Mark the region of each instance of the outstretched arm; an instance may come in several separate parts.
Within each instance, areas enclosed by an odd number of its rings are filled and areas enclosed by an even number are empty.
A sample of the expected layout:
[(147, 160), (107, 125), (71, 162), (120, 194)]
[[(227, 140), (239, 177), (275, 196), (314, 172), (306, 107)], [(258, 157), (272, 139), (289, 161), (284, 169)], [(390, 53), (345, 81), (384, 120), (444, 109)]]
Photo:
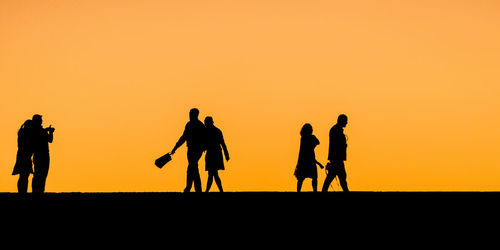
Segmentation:
[(186, 127), (182, 135), (177, 142), (171, 152), (171, 154), (174, 154), (177, 149), (186, 141), (187, 135), (187, 124)]

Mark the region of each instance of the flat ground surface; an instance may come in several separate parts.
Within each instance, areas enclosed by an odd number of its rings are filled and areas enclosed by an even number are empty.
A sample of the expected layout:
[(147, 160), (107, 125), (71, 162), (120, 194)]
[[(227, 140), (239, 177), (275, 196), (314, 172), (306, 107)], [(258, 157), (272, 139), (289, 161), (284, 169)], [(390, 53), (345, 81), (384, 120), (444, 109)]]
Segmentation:
[(80, 243), (82, 235), (87, 241), (118, 242), (139, 241), (140, 243), (174, 241), (189, 237), (187, 244), (204, 242), (207, 238), (221, 243), (231, 239), (239, 239), (253, 246), (268, 242), (293, 244), (301, 242), (324, 242), (340, 240), (353, 235), (362, 236), (348, 242), (355, 243), (365, 242), (365, 236), (377, 235), (378, 243), (391, 242), (393, 238), (407, 237), (416, 242), (432, 240), (434, 244), (445, 237), (451, 237), (456, 240), (470, 240), (473, 235), (497, 234), (500, 215), (500, 193), (496, 192), (361, 192), (339, 193), (249, 192), (223, 193), (75, 193), (47, 193), (41, 196), (0, 193), (0, 201), (3, 218), (3, 227), (18, 236), (24, 232), (30, 235), (50, 235), (45, 239), (66, 239), (76, 237)]

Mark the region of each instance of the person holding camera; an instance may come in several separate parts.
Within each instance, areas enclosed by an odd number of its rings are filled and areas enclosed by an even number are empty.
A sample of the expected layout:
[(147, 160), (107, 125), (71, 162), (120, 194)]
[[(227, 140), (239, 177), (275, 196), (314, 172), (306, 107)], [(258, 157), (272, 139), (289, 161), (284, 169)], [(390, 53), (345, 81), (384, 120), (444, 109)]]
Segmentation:
[(32, 185), (32, 192), (39, 194), (45, 192), (45, 186), (46, 180), (48, 173), (50, 160), (49, 151), (49, 147), (48, 143), (52, 143), (53, 139), (53, 134), (55, 129), (51, 125), (47, 128), (43, 128), (42, 124), (43, 120), (41, 115), (35, 114), (32, 119), (33, 133), (33, 157), (34, 171)]

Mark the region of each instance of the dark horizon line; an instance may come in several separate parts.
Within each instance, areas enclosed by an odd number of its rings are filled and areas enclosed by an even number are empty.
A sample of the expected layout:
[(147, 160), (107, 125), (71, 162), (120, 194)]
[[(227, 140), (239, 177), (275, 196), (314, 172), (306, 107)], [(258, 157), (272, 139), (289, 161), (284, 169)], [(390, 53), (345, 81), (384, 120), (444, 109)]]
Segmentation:
[[(45, 192), (42, 196), (46, 194), (48, 195), (61, 194), (177, 194), (194, 195), (217, 194), (233, 194), (238, 193), (255, 194), (259, 194), (280, 193), (285, 194), (289, 193), (296, 194), (306, 193), (311, 194), (321, 194), (323, 195), (335, 193), (340, 193), (344, 194), (349, 195), (349, 193), (393, 193), (500, 193), (500, 190), (494, 191), (489, 190), (485, 191), (478, 190), (456, 191), (444, 190), (422, 191), (415, 190), (411, 191), (396, 191), (351, 191), (347, 193), (340, 191), (330, 191), (326, 193), (321, 192), (305, 191), (300, 192), (292, 191), (225, 191), (221, 193), (216, 191), (210, 192), (199, 192), (201, 193), (194, 192), (186, 193), (179, 191), (123, 191), (113, 192), (109, 191), (95, 192), (78, 191), (60, 192)], [(0, 195), (12, 194), (20, 196), (27, 195), (33, 195), (33, 193), (29, 192), (25, 194), (20, 194), (17, 192), (0, 192)]]

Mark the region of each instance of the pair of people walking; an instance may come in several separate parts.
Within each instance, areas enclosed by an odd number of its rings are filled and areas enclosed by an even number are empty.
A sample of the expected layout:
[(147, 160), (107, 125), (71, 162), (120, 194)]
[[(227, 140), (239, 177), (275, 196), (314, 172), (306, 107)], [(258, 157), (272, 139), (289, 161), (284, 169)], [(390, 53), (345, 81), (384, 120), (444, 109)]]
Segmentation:
[(15, 165), (13, 170), (12, 175), (19, 175), (17, 186), (19, 193), (27, 193), (30, 174), (33, 174), (32, 187), (32, 193), (44, 193), (46, 180), (48, 173), (50, 160), (48, 143), (52, 143), (53, 139), (53, 134), (55, 129), (50, 126), (47, 128), (43, 128), (42, 123), (42, 115), (34, 114), (31, 120), (26, 120), (20, 128), (18, 132), (18, 148)]
[[(345, 167), (344, 162), (346, 158), (347, 140), (343, 130), (347, 123), (347, 116), (343, 114), (338, 116), (337, 122), (331, 129), (329, 135), (329, 150), (328, 159), (329, 161), (326, 166), (327, 175), (324, 182), (322, 189), (323, 192), (327, 192), (328, 188), (335, 177), (337, 177), (344, 192), (348, 192), (349, 190), (347, 184)], [(322, 170), (324, 168), (316, 159), (314, 150), (316, 146), (320, 144), (319, 140), (313, 134), (313, 127), (307, 122), (302, 128), (300, 133), (301, 137), (298, 161), (294, 174), (297, 179), (297, 192), (301, 192), (302, 184), (305, 178), (311, 178), (312, 182), (313, 192), (317, 191), (317, 165), (319, 165)]]
[(221, 130), (214, 126), (213, 117), (207, 116), (204, 121), (204, 125), (198, 118), (199, 114), (199, 110), (195, 108), (190, 110), (189, 115), (190, 120), (186, 125), (183, 133), (175, 145), (170, 154), (174, 154), (176, 150), (186, 142), (187, 148), (188, 167), (187, 170), (187, 180), (184, 192), (190, 192), (190, 191), (194, 183), (195, 192), (201, 192), (201, 182), (198, 165), (198, 162), (205, 150), (205, 170), (208, 171), (208, 177), (206, 189), (206, 192), (209, 192), (214, 179), (220, 192), (223, 192), (222, 182), (218, 174), (218, 170), (224, 170), (224, 164), (222, 152), (223, 150), (226, 161), (229, 161), (229, 154)]

